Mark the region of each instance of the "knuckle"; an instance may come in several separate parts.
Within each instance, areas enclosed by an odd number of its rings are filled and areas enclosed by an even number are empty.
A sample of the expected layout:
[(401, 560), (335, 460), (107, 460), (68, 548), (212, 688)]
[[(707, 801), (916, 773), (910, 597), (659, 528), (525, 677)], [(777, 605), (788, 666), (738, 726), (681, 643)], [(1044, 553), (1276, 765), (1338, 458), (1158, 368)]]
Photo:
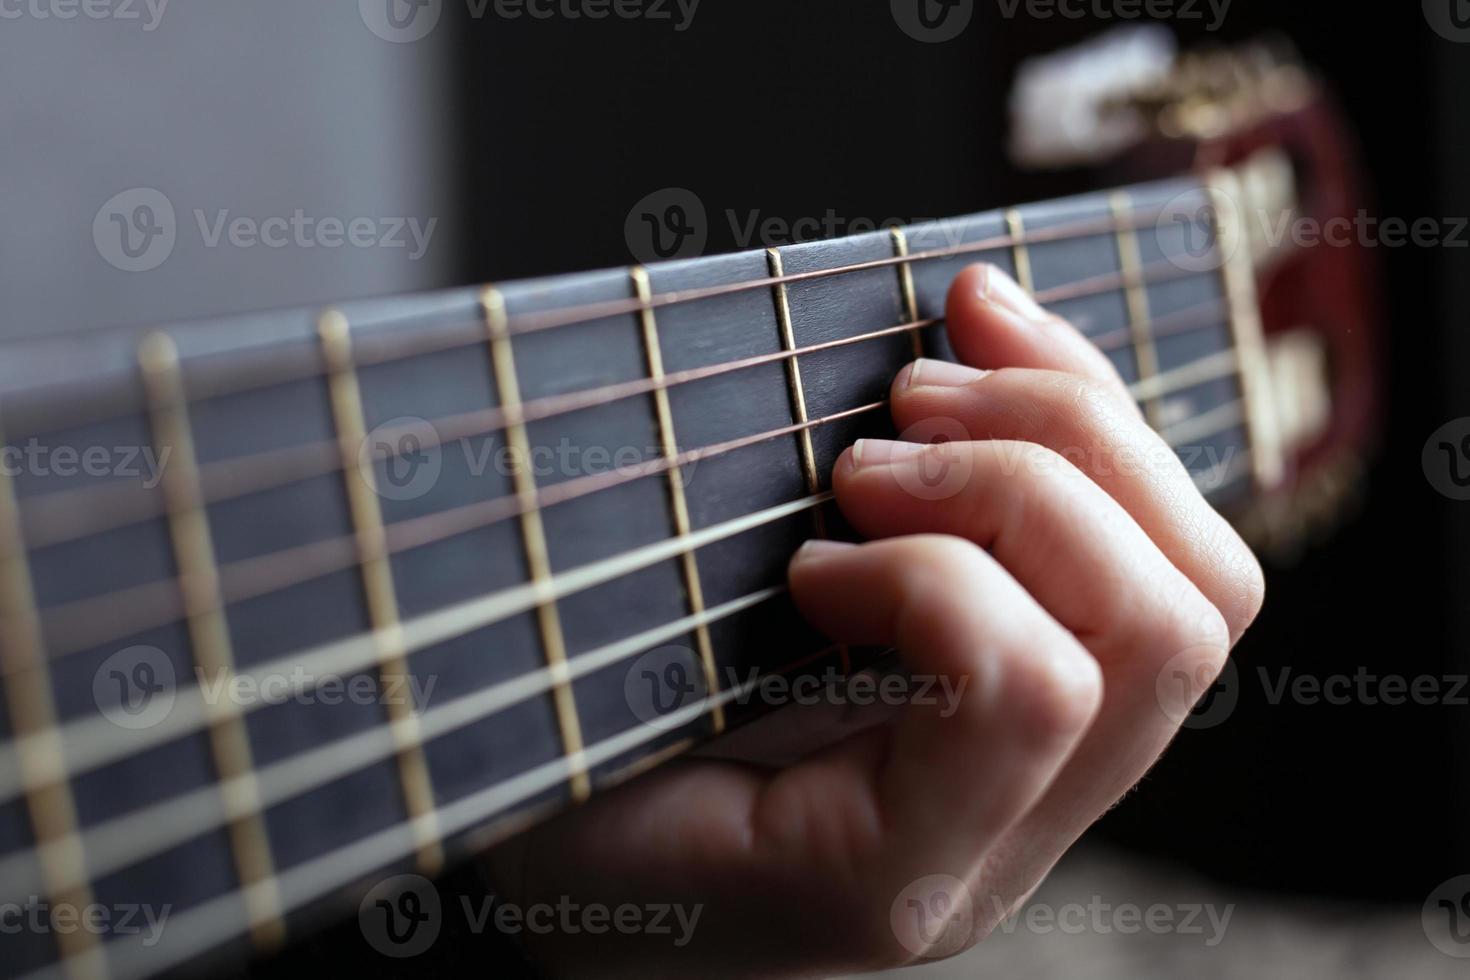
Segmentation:
[(1005, 697), (1015, 710), (1027, 735), (1035, 741), (1046, 743), (1073, 738), (1090, 724), (1102, 702), (1104, 681), (1101, 668), (1089, 652), (1071, 635), (1059, 630), (1059, 634), (1030, 649), (1015, 651), (1008, 663)]
[(1231, 630), (1222, 612), (1195, 590), (1191, 590), (1192, 594), (1166, 605), (1158, 625), (1157, 657), (1163, 662), (1186, 650), (1197, 650), (1201, 659), (1214, 661), (1217, 666), (1223, 664), (1231, 646)]
[(1122, 419), (1117, 390), (1097, 379), (1080, 376), (1070, 376), (1065, 383), (1066, 409), (1074, 424), (1087, 431), (1107, 431), (1116, 427)]

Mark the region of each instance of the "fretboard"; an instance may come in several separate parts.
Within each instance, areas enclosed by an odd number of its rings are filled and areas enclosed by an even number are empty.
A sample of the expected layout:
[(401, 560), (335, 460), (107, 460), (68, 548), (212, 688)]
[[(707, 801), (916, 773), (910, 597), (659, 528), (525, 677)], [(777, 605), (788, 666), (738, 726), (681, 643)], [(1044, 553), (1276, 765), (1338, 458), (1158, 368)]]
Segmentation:
[(800, 621), (783, 588), (787, 558), (808, 537), (851, 535), (832, 501), (827, 478), (835, 457), (858, 437), (892, 435), (884, 401), (894, 372), (917, 355), (951, 358), (942, 323), (946, 290), (960, 269), (979, 260), (998, 264), (1107, 352), (1153, 424), (1220, 505), (1245, 496), (1269, 464), (1246, 402), (1255, 317), (1249, 272), (1221, 246), (1213, 189), (1191, 179), (830, 241), (430, 295), (106, 335), (7, 351), (0, 386), (6, 466), (0, 480), (0, 678), (0, 905), (169, 909), (166, 931), (23, 929), (8, 937), (0, 975), (143, 976), (239, 942), (274, 948), (311, 912), (394, 868), (430, 871), (722, 733), (769, 708), (753, 687), (769, 674), (857, 670), (869, 655), (832, 645)]

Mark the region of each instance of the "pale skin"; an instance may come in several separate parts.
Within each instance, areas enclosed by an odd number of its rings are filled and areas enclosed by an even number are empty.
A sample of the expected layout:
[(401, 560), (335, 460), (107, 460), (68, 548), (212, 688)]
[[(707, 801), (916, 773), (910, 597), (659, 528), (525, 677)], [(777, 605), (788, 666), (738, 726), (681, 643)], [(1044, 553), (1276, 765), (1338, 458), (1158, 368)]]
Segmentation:
[[(975, 265), (957, 277), (948, 299), (948, 329), (961, 365), (921, 360), (894, 379), (890, 406), (899, 431), (957, 430), (959, 437), (940, 446), (866, 440), (841, 455), (832, 476), (840, 508), (867, 544), (809, 544), (791, 560), (789, 586), (802, 613), (837, 642), (896, 647), (910, 675), (967, 679), (957, 705), (916, 704), (826, 729), (805, 720), (767, 728), (798, 761), (781, 768), (708, 758), (681, 761), (573, 811), (499, 849), (490, 862), (506, 901), (619, 905), (701, 907), (689, 941), (677, 946), (681, 932), (523, 935), (531, 958), (553, 975), (806, 976), (880, 969), (950, 955), (980, 940), (1031, 893), (1069, 846), (1152, 766), (1261, 606), (1265, 586), (1257, 561), (1143, 419), (1110, 362), (1067, 323), (1041, 309), (997, 268)], [(914, 925), (905, 908), (955, 915), (950, 929)], [(936, 904), (933, 875), (953, 882)]]

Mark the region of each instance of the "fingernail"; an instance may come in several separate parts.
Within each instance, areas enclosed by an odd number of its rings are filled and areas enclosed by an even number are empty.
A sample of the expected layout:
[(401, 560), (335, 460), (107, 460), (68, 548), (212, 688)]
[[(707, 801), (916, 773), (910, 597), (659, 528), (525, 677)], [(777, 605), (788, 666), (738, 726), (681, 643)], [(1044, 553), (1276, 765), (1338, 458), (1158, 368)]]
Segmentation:
[(851, 543), (818, 539), (806, 541), (797, 551), (792, 558), (793, 563), (805, 563), (815, 561), (845, 553), (857, 546)]
[(907, 367), (900, 381), (900, 387), (906, 390), (923, 386), (928, 387), (962, 387), (983, 377), (989, 372), (946, 361), (930, 359), (919, 359)]
[(981, 300), (997, 306), (1026, 320), (1038, 321), (1046, 318), (1047, 313), (1028, 292), (1002, 270), (994, 266), (987, 266), (981, 293)]
[(925, 447), (919, 444), (873, 439), (862, 439), (857, 441), (852, 450), (852, 458), (855, 468), (861, 468), (873, 465), (879, 465), (914, 457), (923, 451)]

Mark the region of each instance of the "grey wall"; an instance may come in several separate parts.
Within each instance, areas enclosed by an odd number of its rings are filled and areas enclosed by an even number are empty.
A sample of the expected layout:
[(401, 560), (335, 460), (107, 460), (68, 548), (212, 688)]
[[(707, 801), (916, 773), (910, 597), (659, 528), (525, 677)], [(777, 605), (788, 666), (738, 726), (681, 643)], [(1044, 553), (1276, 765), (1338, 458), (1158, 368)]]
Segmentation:
[[(367, 28), (374, 6), (400, 0), (311, 0), (167, 0), (159, 13), (159, 0), (84, 0), (100, 18), (85, 15), (82, 0), (0, 0), (0, 338), (35, 337), (78, 328), (143, 323), (441, 286), (454, 268), (456, 234), (446, 134), (452, 133), (447, 24), (414, 43), (391, 43)], [(288, 225), (266, 228), (287, 235), (285, 247), (232, 245), (228, 231), (213, 248), (199, 228), (198, 210), (212, 226), (222, 210), (232, 219), (291, 218), (298, 209), (312, 219), (370, 219), (358, 227), (360, 241), (382, 241), (395, 219), (438, 220), (422, 258), (405, 228), (406, 247), (350, 245), (305, 247)], [(143, 263), (168, 255), (149, 271), (123, 271), (106, 259), (122, 260), (120, 230), (106, 214), (94, 239), (98, 211), (117, 193), (137, 188), (159, 191), (175, 209), (173, 250), (158, 236)], [(134, 195), (116, 209), (126, 219), (156, 195)], [(335, 241), (331, 223), (316, 227), (306, 240)], [(165, 227), (165, 217), (155, 209), (152, 227)]]

